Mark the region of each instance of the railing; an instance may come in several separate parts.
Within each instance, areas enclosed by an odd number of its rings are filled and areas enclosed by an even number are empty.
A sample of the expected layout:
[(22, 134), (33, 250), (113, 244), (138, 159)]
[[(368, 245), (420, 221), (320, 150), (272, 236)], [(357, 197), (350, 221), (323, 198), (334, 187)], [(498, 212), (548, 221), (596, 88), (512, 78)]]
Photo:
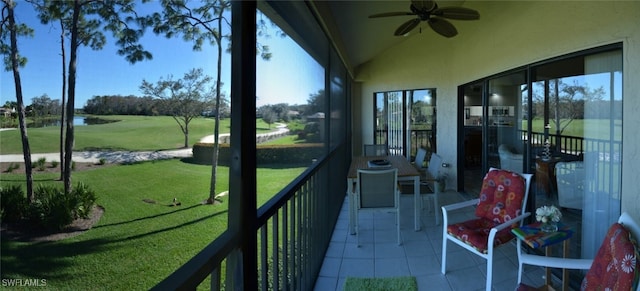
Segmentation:
[[(585, 167), (591, 171), (592, 180), (589, 184), (591, 188), (587, 191), (602, 193), (620, 193), (620, 183), (613, 183), (617, 177), (621, 176), (621, 165), (622, 142), (599, 139), (587, 138), (556, 134), (549, 134), (548, 136), (554, 156), (560, 156), (564, 161), (579, 160), (584, 160), (584, 155), (595, 155), (588, 160), (594, 164), (591, 164)], [(539, 151), (543, 146), (545, 142), (544, 133), (536, 132), (532, 132), (531, 138), (532, 140), (531, 145)], [(526, 137), (526, 131), (521, 131), (524, 140)], [(539, 155), (540, 153), (534, 150), (534, 155)], [(600, 168), (604, 170), (596, 170)]]
[[(553, 150), (558, 153), (576, 156), (578, 156), (584, 153), (585, 144), (585, 140), (583, 137), (579, 137), (557, 134), (549, 134), (548, 137), (550, 144), (554, 146)], [(532, 132), (531, 139), (531, 143), (533, 147), (542, 147), (545, 143), (545, 137), (544, 133), (538, 132)], [(521, 131), (522, 135), (526, 138), (526, 131)], [(589, 142), (597, 142), (596, 140), (592, 140)], [(605, 142), (609, 143), (608, 141)]]
[[(334, 150), (332, 154), (310, 166), (305, 172), (257, 210), (258, 260), (257, 280), (260, 290), (312, 290), (324, 259), (325, 252), (329, 244), (334, 227), (344, 200), (346, 182), (342, 183), (347, 175), (348, 162), (343, 158), (345, 150)], [(209, 277), (211, 278), (211, 290), (225, 289), (221, 275), (228, 266), (230, 257), (239, 246), (239, 235), (233, 235), (228, 229), (198, 254), (155, 287), (156, 290), (194, 289)], [(234, 280), (239, 278), (226, 278)]]
[[(411, 144), (409, 150), (409, 155), (414, 157), (417, 152), (418, 148), (425, 148), (429, 153), (436, 152), (435, 134), (433, 130), (411, 130), (410, 134), (411, 136)], [(405, 146), (404, 141), (402, 138), (402, 131), (392, 131), (388, 135), (389, 131), (385, 130), (376, 130), (374, 140), (376, 144), (389, 144), (389, 151), (394, 154), (402, 155), (406, 154), (403, 150)]]

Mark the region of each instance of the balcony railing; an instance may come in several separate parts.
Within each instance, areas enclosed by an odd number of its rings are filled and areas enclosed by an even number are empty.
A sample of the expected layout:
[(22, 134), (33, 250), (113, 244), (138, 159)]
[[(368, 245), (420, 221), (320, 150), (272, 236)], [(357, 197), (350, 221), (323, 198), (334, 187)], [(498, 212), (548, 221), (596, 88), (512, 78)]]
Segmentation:
[[(428, 153), (436, 152), (436, 148), (435, 131), (428, 129), (430, 130), (412, 130), (410, 134), (411, 136), (411, 144), (409, 149), (409, 155), (413, 157), (417, 152), (417, 148), (425, 148)], [(400, 155), (405, 155), (404, 149), (406, 146), (402, 137), (402, 131), (397, 130), (390, 132), (386, 130), (376, 130), (374, 139), (376, 144), (388, 144), (390, 153)]]
[[(331, 239), (332, 232), (344, 200), (348, 163), (345, 159), (347, 151), (338, 148), (325, 158), (314, 163), (305, 172), (257, 210), (257, 229), (258, 243), (256, 247), (258, 256), (257, 284), (260, 290), (312, 290), (322, 264), (325, 253)], [(236, 274), (237, 267), (231, 266), (233, 257), (240, 245), (239, 234), (234, 234), (227, 230), (198, 254), (155, 287), (156, 290), (194, 289), (210, 277), (212, 290), (234, 289), (227, 284), (235, 285), (239, 279), (230, 274)], [(221, 275), (226, 273), (227, 278), (225, 283)]]

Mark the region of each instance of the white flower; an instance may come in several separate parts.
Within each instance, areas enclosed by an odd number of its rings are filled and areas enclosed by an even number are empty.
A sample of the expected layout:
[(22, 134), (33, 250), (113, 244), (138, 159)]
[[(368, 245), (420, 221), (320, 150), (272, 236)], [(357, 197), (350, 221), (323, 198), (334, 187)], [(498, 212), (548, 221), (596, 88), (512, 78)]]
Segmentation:
[(621, 266), (622, 270), (626, 273), (630, 273), (633, 272), (634, 269), (636, 264), (636, 257), (630, 254), (626, 254), (622, 261)]
[(542, 223), (546, 223), (550, 221), (557, 222), (559, 222), (562, 216), (562, 214), (558, 208), (552, 205), (553, 206), (543, 206), (537, 209), (536, 212), (536, 220), (542, 222)]

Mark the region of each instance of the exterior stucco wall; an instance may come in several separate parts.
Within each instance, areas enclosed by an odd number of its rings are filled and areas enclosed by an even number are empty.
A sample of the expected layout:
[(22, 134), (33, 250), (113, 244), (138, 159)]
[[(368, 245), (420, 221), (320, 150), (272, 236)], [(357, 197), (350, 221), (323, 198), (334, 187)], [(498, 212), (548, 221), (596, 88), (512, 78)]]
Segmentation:
[[(630, 213), (636, 220), (640, 221), (640, 194), (636, 181), (640, 181), (640, 172), (637, 168), (640, 160), (640, 118), (637, 113), (640, 108), (640, 1), (610, 1), (604, 2), (582, 1), (529, 1), (507, 2), (467, 1), (466, 7), (477, 9), (481, 15), (480, 21), (452, 21), (459, 31), (459, 35), (451, 39), (446, 39), (424, 28), (422, 34), (413, 34), (400, 44), (388, 50), (369, 62), (356, 69), (356, 80), (361, 89), (354, 115), (361, 118), (354, 118), (354, 135), (362, 134), (357, 140), (367, 144), (373, 141), (373, 92), (404, 89), (437, 88), (438, 136), (438, 151), (445, 162), (456, 165), (457, 86), (491, 75), (539, 61), (586, 49), (614, 43), (623, 43), (623, 153), (622, 210)], [(455, 168), (449, 168), (451, 181), (446, 185), (456, 185)]]

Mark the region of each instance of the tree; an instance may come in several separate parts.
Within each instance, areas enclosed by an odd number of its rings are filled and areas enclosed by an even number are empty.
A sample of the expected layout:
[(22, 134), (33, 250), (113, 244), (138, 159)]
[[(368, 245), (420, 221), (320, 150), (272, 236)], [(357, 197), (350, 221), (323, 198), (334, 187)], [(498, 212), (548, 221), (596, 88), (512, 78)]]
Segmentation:
[(277, 118), (277, 114), (272, 108), (268, 108), (262, 112), (262, 120), (269, 125), (269, 129), (271, 125), (271, 124), (275, 122)]
[[(62, 16), (69, 11), (59, 11), (60, 7), (68, 10), (70, 6), (61, 6), (51, 5), (53, 2), (40, 2), (36, 0), (29, 0), (31, 2), (39, 13), (40, 20), (44, 24), (50, 23), (54, 19), (58, 19), (60, 27), (61, 66), (62, 73), (61, 76), (62, 85), (61, 92), (61, 100), (60, 125), (59, 148), (59, 155), (60, 161), (65, 161), (65, 152), (64, 148), (65, 132), (65, 124), (66, 117), (64, 107), (65, 109), (66, 95), (66, 80), (67, 76), (66, 71), (66, 61), (65, 36), (68, 20)], [(64, 180), (65, 166), (64, 168), (65, 162), (60, 162), (60, 180)]]
[(225, 10), (230, 8), (230, 2), (222, 0), (220, 1), (213, 0), (203, 1), (201, 7), (191, 8), (187, 7), (186, 2), (181, 0), (162, 0), (163, 11), (163, 15), (155, 14), (155, 23), (154, 32), (158, 34), (163, 34), (168, 38), (172, 37), (176, 34), (182, 34), (184, 40), (190, 41), (194, 42), (193, 50), (200, 50), (206, 40), (212, 45), (217, 44), (217, 68), (215, 102), (214, 151), (212, 161), (212, 171), (209, 198), (204, 202), (208, 204), (213, 204), (216, 193), (216, 181), (219, 150), (219, 129), (221, 96), (222, 44), (223, 35), (222, 32), (222, 22), (230, 23), (223, 16)]
[(65, 113), (66, 133), (64, 147), (64, 157), (63, 176), (65, 193), (71, 193), (71, 165), (74, 140), (74, 127), (73, 123), (75, 104), (75, 92), (77, 65), (77, 54), (80, 46), (87, 46), (95, 50), (101, 50), (106, 43), (105, 31), (111, 31), (119, 48), (117, 52), (132, 64), (147, 59), (151, 59), (152, 55), (137, 43), (144, 32), (148, 19), (137, 15), (134, 0), (107, 0), (103, 1), (85, 0), (62, 1), (50, 0), (33, 0), (37, 7), (45, 8), (39, 10), (39, 19), (45, 24), (56, 20), (61, 21), (62, 29), (68, 29), (62, 33), (70, 37), (69, 59), (67, 81), (68, 89)]
[(141, 91), (147, 95), (165, 100), (165, 104), (164, 109), (170, 111), (172, 117), (176, 121), (184, 135), (184, 146), (186, 149), (189, 145), (189, 125), (192, 120), (200, 116), (205, 103), (211, 98), (211, 90), (208, 90), (207, 85), (211, 81), (211, 77), (203, 74), (203, 69), (193, 69), (184, 75), (184, 79), (179, 79), (174, 81), (172, 75), (168, 76), (166, 80), (161, 79), (154, 85), (144, 79), (140, 87)]
[(42, 117), (53, 115), (58, 115), (61, 111), (59, 100), (53, 100), (46, 94), (44, 94), (39, 97), (32, 98), (32, 102), (31, 107), (33, 116), (37, 118)]
[(24, 105), (19, 67), (25, 67), (27, 59), (19, 55), (17, 40), (18, 36), (33, 36), (33, 30), (25, 25), (16, 23), (15, 18), (14, 11), (16, 4), (13, 0), (2, 0), (2, 12), (0, 22), (0, 52), (5, 56), (4, 60), (5, 68), (13, 72), (15, 91), (16, 91), (17, 107), (25, 165), (27, 199), (32, 203), (34, 199), (33, 192), (33, 182), (31, 156), (30, 148), (27, 131), (25, 107)]
[[(224, 35), (222, 29), (223, 23), (230, 24), (224, 13), (232, 7), (229, 0), (210, 0), (196, 1), (200, 6), (191, 8), (186, 0), (162, 0), (163, 13), (156, 13), (152, 16), (155, 34), (163, 34), (169, 38), (180, 35), (187, 41), (193, 41), (193, 50), (201, 50), (206, 41), (211, 45), (217, 45), (217, 64), (215, 113), (214, 136), (214, 149), (212, 161), (212, 171), (209, 197), (205, 202), (213, 205), (216, 192), (216, 178), (219, 149), (219, 132), (220, 110), (222, 102), (221, 86), (222, 54), (222, 39), (231, 39), (229, 34)], [(272, 57), (268, 46), (257, 44), (256, 53), (260, 55), (262, 59), (268, 60)], [(265, 21), (260, 19), (257, 29), (259, 36), (268, 36)], [(279, 32), (280, 37), (285, 33)]]
[[(587, 84), (580, 84), (577, 80), (570, 84), (565, 83), (560, 79), (555, 79), (547, 82), (542, 82), (538, 84), (548, 96), (549, 104), (553, 114), (550, 118), (549, 122), (555, 124), (556, 135), (561, 135), (567, 127), (571, 124), (573, 120), (584, 118), (584, 105), (585, 101), (595, 101), (603, 99), (605, 93), (603, 87), (592, 88)], [(536, 112), (544, 112), (544, 104), (545, 96), (538, 94), (534, 90), (534, 107)]]
[(324, 105), (325, 107), (325, 93), (323, 89), (317, 91), (317, 93), (309, 95), (309, 99), (307, 101), (308, 105), (306, 109), (305, 115), (312, 115), (318, 112), (324, 112), (325, 110)]

